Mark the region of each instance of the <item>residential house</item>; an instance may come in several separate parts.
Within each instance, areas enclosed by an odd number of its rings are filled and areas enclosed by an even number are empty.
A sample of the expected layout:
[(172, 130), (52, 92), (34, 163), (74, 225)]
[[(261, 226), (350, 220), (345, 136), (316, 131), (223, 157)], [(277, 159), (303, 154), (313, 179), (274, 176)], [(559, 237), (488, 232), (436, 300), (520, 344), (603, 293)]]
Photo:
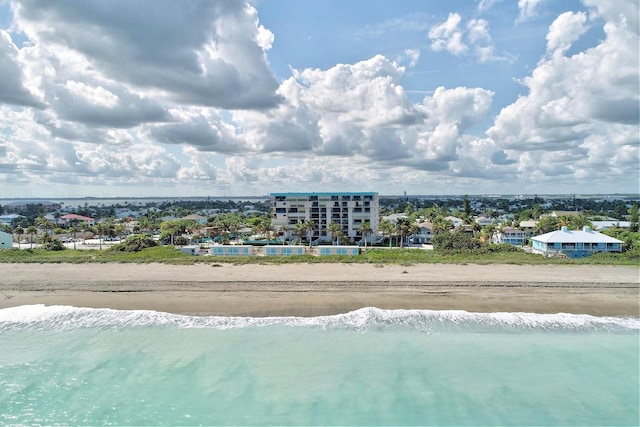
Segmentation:
[(397, 223), (399, 219), (405, 219), (409, 217), (406, 214), (402, 213), (396, 213), (385, 216), (382, 217), (382, 220), (387, 221), (393, 224)]
[(130, 209), (120, 208), (116, 208), (115, 210), (115, 214), (116, 218), (121, 219), (137, 219), (140, 215), (138, 212)]
[(523, 231), (525, 235), (525, 237), (531, 237), (535, 234), (535, 230), (539, 221), (535, 220), (523, 220), (525, 221), (520, 221), (519, 225), (519, 229)]
[(418, 224), (420, 232), (411, 236), (409, 241), (414, 244), (429, 244), (433, 235), (433, 223), (425, 221)]
[(451, 222), (453, 224), (454, 228), (458, 228), (462, 226), (464, 223), (464, 221), (460, 218), (459, 218), (452, 216), (448, 216), (444, 218), (444, 219)]
[(630, 221), (609, 220), (605, 221), (591, 221), (594, 230), (605, 230), (610, 228), (614, 228), (629, 229), (630, 225)]
[(59, 224), (69, 225), (78, 224), (84, 224), (90, 226), (94, 226), (96, 223), (95, 219), (93, 218), (75, 214), (67, 214), (59, 217)]
[(501, 231), (497, 231), (493, 234), (492, 239), (493, 243), (501, 244), (506, 243), (517, 246), (522, 246), (526, 244), (526, 240), (527, 238), (525, 232), (517, 228), (511, 227), (503, 227)]
[(622, 248), (623, 242), (614, 238), (592, 230), (588, 227), (584, 227), (583, 230), (570, 230), (566, 227), (563, 227), (559, 230), (532, 237), (532, 251), (547, 256), (551, 256), (561, 254), (571, 258), (585, 257), (595, 252), (621, 252)]
[(583, 212), (575, 211), (554, 211), (549, 215), (558, 218), (564, 216), (578, 216)]
[(201, 225), (204, 225), (207, 221), (207, 217), (195, 214), (191, 214), (181, 218), (181, 220), (195, 221), (196, 222)]
[(485, 227), (489, 225), (491, 225), (495, 222), (490, 218), (484, 217), (485, 216), (480, 216), (475, 219), (475, 222), (481, 227)]
[(4, 232), (5, 231), (0, 231), (0, 249), (11, 249), (13, 246), (13, 238), (12, 234)]
[(27, 217), (22, 215), (14, 214), (3, 214), (5, 215), (0, 215), (0, 223), (7, 225), (11, 227), (15, 227), (20, 220)]

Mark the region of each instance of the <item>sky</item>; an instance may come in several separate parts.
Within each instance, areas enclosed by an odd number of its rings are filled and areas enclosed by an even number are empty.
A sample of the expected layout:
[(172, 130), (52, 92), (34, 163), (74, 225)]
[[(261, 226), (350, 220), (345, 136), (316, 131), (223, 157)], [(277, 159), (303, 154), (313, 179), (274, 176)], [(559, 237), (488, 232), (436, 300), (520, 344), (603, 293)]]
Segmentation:
[(400, 0), (255, 0), (66, 0), (0, 0), (0, 198), (218, 196), (262, 195), (286, 191), (375, 191), (381, 194), (560, 194), (639, 193), (640, 169), (639, 8), (637, 0)]

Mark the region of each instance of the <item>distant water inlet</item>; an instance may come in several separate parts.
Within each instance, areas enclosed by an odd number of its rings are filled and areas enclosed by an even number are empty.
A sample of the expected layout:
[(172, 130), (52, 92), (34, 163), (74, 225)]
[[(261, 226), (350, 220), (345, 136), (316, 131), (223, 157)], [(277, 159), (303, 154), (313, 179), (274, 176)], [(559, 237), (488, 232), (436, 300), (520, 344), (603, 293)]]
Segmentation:
[(26, 306), (0, 310), (0, 424), (31, 424), (191, 425), (195, 424), (278, 425), (638, 425), (639, 416), (639, 318), (605, 318), (577, 315), (543, 315), (516, 313), (477, 314), (458, 311), (385, 310), (367, 308), (342, 315), (310, 318), (189, 317), (148, 311), (123, 311), (66, 307)]

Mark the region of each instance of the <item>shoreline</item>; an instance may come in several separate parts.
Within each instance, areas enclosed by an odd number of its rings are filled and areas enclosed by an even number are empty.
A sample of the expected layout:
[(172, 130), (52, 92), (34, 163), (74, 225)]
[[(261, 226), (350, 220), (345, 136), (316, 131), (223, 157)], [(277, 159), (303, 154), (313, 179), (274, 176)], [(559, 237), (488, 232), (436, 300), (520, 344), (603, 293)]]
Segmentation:
[(401, 266), (396, 265), (344, 264), (217, 265), (200, 264), (184, 266), (155, 264), (2, 264), (4, 273), (0, 279), (0, 308), (37, 304), (132, 310), (152, 310), (179, 314), (235, 316), (314, 316), (340, 314), (365, 307), (389, 309), (465, 310), (471, 312), (515, 312), (588, 314), (598, 316), (640, 316), (640, 268), (624, 266), (596, 266), (466, 265), (440, 264)]

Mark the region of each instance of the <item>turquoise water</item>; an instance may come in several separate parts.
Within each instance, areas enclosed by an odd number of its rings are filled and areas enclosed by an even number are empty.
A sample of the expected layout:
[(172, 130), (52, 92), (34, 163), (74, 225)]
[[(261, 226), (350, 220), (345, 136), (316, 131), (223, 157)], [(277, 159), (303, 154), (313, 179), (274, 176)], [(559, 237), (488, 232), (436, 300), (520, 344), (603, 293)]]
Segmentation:
[(385, 310), (369, 308), (342, 315), (311, 318), (240, 318), (179, 316), (159, 312), (102, 310), (67, 307), (27, 306), (0, 310), (0, 424), (150, 425), (639, 425), (639, 344), (640, 318), (602, 318), (579, 315), (543, 315), (516, 313), (476, 314), (457, 311)]

